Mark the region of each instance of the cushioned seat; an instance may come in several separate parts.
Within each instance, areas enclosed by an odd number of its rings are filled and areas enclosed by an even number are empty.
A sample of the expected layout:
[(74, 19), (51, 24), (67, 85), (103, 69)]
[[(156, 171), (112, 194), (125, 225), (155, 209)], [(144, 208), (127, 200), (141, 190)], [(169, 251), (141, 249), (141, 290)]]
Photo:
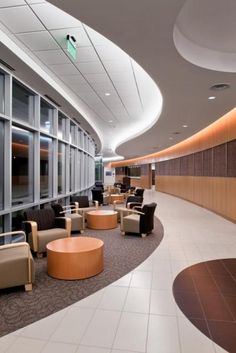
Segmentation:
[(71, 219), (64, 217), (56, 217), (52, 208), (44, 208), (46, 209), (34, 210), (27, 210), (24, 214), (26, 220), (24, 223), (26, 231), (31, 249), (37, 253), (37, 255), (46, 251), (46, 244), (51, 241), (69, 236), (70, 236), (71, 232)]
[[(4, 245), (0, 246), (0, 288), (5, 288), (23, 285), (25, 286), (25, 290), (32, 290), (32, 284), (35, 279), (35, 274), (34, 261), (32, 255), (30, 251), (29, 244), (24, 241), (17, 243)], [(21, 231), (17, 232), (13, 232), (5, 233), (0, 234), (1, 237), (6, 236), (13, 234), (17, 234), (21, 233), (24, 237), (25, 241), (25, 233)]]

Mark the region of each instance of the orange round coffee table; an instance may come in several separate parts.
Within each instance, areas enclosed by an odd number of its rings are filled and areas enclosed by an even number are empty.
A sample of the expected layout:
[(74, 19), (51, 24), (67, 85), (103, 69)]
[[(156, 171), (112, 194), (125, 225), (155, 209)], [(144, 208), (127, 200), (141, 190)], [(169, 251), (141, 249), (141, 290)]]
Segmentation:
[(71, 280), (89, 278), (103, 271), (103, 250), (104, 244), (102, 240), (90, 237), (69, 237), (67, 238), (59, 239), (48, 243), (46, 247), (47, 249), (47, 268), (49, 276), (59, 279)]
[(101, 230), (112, 229), (117, 227), (117, 216), (118, 212), (110, 210), (97, 210), (93, 211), (87, 212), (87, 227), (93, 229)]
[(116, 202), (117, 203), (124, 203), (124, 194), (111, 194), (110, 197), (110, 203), (114, 204), (113, 203), (115, 200)]

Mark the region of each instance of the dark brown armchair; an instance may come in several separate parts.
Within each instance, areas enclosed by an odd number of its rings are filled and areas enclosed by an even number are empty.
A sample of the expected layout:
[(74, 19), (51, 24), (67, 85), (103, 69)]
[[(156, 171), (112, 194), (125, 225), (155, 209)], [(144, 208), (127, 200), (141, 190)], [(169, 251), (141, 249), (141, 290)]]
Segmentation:
[(146, 204), (142, 207), (140, 211), (136, 210), (135, 207), (133, 209), (129, 209), (129, 213), (131, 213), (127, 216), (123, 216), (123, 212), (121, 210), (121, 229), (123, 236), (127, 233), (134, 233), (139, 234), (143, 237), (144, 237), (152, 231), (154, 227), (154, 214), (156, 207), (157, 203), (149, 203), (151, 204)]
[(32, 250), (36, 252), (38, 257), (41, 253), (46, 252), (46, 245), (51, 241), (58, 239), (67, 237), (71, 235), (71, 219), (64, 217), (56, 217), (52, 208), (44, 208), (46, 209), (32, 210), (27, 210), (24, 215), (26, 221), (23, 223), (28, 237), (28, 241)]

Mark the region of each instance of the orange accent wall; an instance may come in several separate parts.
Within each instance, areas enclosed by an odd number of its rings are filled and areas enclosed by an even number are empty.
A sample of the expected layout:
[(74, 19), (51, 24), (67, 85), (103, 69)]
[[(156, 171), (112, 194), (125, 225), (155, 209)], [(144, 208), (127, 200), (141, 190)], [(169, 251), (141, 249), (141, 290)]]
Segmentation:
[(117, 167), (130, 165), (135, 164), (146, 164), (174, 158), (190, 154), (194, 152), (201, 151), (220, 144), (234, 139), (236, 138), (236, 107), (219, 119), (204, 129), (195, 134), (187, 139), (177, 144), (158, 152), (144, 156), (136, 158), (112, 163), (112, 167)]
[[(174, 195), (192, 202), (215, 212), (236, 223), (236, 209), (235, 205), (236, 195), (236, 177), (188, 176), (156, 175), (156, 190)], [(112, 163), (112, 166), (115, 167), (136, 164), (146, 164), (185, 156), (193, 153), (206, 150), (210, 148), (230, 141), (236, 139), (236, 107), (209, 126), (187, 139), (179, 143), (164, 150), (138, 158)]]

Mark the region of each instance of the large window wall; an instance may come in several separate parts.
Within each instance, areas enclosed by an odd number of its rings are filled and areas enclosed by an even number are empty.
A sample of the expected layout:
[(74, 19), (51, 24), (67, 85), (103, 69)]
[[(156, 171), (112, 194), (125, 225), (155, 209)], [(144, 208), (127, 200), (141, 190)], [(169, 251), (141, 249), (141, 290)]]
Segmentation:
[(14, 77), (0, 68), (0, 231), (19, 230), (23, 213), (26, 208), (39, 208), (56, 201), (67, 204), (72, 194), (90, 194), (90, 189), (94, 185), (95, 155), (95, 145), (91, 137), (73, 120), (62, 112), (50, 101), (38, 94)]

